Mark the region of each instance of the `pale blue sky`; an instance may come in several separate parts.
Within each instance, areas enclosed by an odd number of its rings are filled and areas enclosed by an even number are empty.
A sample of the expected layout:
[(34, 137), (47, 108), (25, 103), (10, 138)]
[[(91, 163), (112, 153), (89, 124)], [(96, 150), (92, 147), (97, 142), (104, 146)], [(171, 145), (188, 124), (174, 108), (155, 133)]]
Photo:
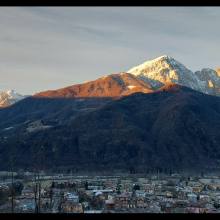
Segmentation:
[(95, 79), (104, 75), (124, 71), (149, 59), (166, 54), (175, 58), (193, 71), (206, 67), (215, 69), (220, 66), (220, 7), (9, 7), (0, 7), (0, 90), (14, 89), (23, 94), (32, 94), (39, 91), (58, 88)]

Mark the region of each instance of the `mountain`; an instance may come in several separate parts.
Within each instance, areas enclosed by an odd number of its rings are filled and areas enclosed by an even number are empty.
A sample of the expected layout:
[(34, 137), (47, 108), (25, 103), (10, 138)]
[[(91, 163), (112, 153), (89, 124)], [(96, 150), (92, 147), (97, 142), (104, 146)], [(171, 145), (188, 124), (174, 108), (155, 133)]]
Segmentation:
[(172, 57), (165, 55), (152, 60), (144, 62), (144, 63), (132, 68), (126, 72), (104, 76), (96, 80), (55, 90), (44, 91), (34, 95), (37, 97), (85, 97), (123, 97), (137, 92), (150, 93), (162, 88), (164, 86), (171, 84), (178, 84), (207, 94), (220, 96), (220, 70), (213, 70), (209, 68), (205, 68), (200, 71), (193, 72)]
[(134, 67), (127, 71), (127, 72), (132, 74), (136, 76), (137, 78), (149, 83), (152, 87), (156, 89), (168, 83), (174, 83), (208, 94), (220, 96), (220, 75), (216, 71), (207, 68), (200, 71), (193, 72), (187, 68), (182, 64), (178, 61), (171, 57), (166, 55), (165, 55), (149, 61), (144, 62), (144, 63)]
[(36, 97), (57, 97), (55, 98), (62, 97), (70, 98), (83, 97), (117, 97), (126, 96), (136, 92), (141, 92), (146, 93), (153, 92), (152, 87), (147, 83), (141, 80), (140, 80), (131, 74), (122, 72), (122, 73), (108, 75), (100, 78), (96, 80), (87, 82), (82, 84), (79, 84), (71, 86), (56, 90), (45, 91), (34, 95)]
[(193, 72), (188, 69), (182, 64), (171, 57), (166, 55), (165, 55), (149, 61), (147, 61), (142, 64), (132, 68), (129, 70), (127, 72), (132, 74), (145, 81), (152, 84), (155, 88), (161, 87), (163, 85), (169, 83), (174, 83), (188, 87), (196, 90), (200, 90), (202, 89), (197, 77), (196, 76)]
[(15, 103), (23, 99), (24, 98), (26, 97), (18, 93), (13, 90), (7, 90), (9, 91), (4, 91), (0, 92), (0, 108), (5, 107), (6, 107)]
[(62, 98), (40, 97), (30, 96), (6, 108), (0, 109), (0, 133), (3, 133), (11, 131), (16, 133), (16, 129), (21, 127), (30, 126), (35, 122), (40, 120), (47, 126), (56, 126), (67, 123), (72, 119), (80, 114), (85, 114), (86, 112), (90, 112), (99, 107), (112, 100), (108, 97), (104, 98), (100, 97), (96, 98)]
[[(28, 126), (32, 127), (32, 123), (36, 127), (44, 129), (45, 127), (64, 124), (80, 114), (84, 114), (98, 108), (113, 99), (122, 97), (134, 93), (139, 92), (148, 93), (153, 91), (149, 85), (143, 81), (138, 79), (130, 73), (121, 73), (108, 75), (96, 80), (85, 83), (71, 86), (60, 89), (41, 92), (20, 101), (17, 105), (0, 111), (0, 129), (13, 132), (17, 127)], [(44, 125), (40, 125), (40, 121)], [(26, 128), (29, 132), (30, 129)], [(14, 128), (9, 130), (8, 128)]]
[(219, 169), (220, 155), (220, 123), (219, 71), (206, 68), (194, 73), (176, 60), (168, 56), (162, 56), (153, 60), (144, 63), (126, 72), (107, 75), (96, 80), (55, 90), (44, 91), (23, 99), (16, 103), (0, 110), (0, 169), (9, 169), (11, 158), (17, 169), (33, 169), (37, 167), (41, 169), (56, 170), (78, 169), (84, 171), (101, 171), (106, 170), (112, 172), (116, 170), (128, 171), (132, 168), (139, 171), (162, 169), (160, 170), (208, 170)]
[[(11, 110), (19, 105), (21, 110), (27, 102), (31, 103), (35, 100), (47, 100), (39, 109), (46, 105), (48, 100), (52, 100), (56, 105), (56, 112), (60, 108), (58, 120), (63, 123), (59, 123), (51, 125), (42, 120), (41, 115), (38, 115), (33, 123), (28, 122), (22, 123), (18, 126), (0, 130), (0, 163), (1, 169), (6, 169), (11, 156), (14, 155), (14, 163), (17, 168), (31, 169), (38, 164), (43, 169), (60, 169), (64, 170), (69, 169), (88, 170), (93, 171), (104, 170), (112, 172), (119, 170), (127, 171), (131, 168), (141, 171), (151, 170), (160, 168), (162, 170), (197, 170), (210, 169), (214, 167), (219, 167), (220, 149), (219, 150), (220, 138), (220, 126), (219, 122), (220, 114), (220, 98), (204, 94), (180, 85), (170, 85), (162, 90), (147, 94), (141, 93), (137, 93), (117, 99), (110, 99), (104, 104), (89, 111), (82, 112), (72, 117), (74, 113), (74, 108), (64, 108), (62, 101), (70, 102), (75, 99), (45, 98), (28, 98), (10, 107), (10, 114), (8, 109), (4, 109), (4, 115), (0, 110), (0, 122), (4, 116), (6, 111), (11, 118), (16, 113)], [(57, 114), (51, 114), (52, 110), (49, 114), (53, 120), (57, 119)], [(63, 118), (67, 119), (63, 122)]]

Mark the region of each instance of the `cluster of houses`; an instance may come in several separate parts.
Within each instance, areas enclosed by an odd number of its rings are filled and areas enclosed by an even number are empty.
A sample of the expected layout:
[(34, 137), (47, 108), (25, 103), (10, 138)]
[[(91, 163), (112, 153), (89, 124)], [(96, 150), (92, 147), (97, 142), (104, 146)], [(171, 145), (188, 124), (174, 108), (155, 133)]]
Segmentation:
[[(220, 212), (220, 178), (216, 177), (183, 177), (176, 175), (175, 176), (157, 177), (134, 177), (130, 176), (124, 177), (102, 177), (86, 178), (75, 177), (71, 179), (65, 180), (65, 178), (54, 180), (42, 185), (41, 191), (40, 212), (47, 212), (74, 213), (159, 213), (209, 213)], [(33, 187), (27, 184), (22, 191), (21, 195), (16, 197), (15, 202), (17, 212), (36, 212), (36, 196), (33, 191)]]

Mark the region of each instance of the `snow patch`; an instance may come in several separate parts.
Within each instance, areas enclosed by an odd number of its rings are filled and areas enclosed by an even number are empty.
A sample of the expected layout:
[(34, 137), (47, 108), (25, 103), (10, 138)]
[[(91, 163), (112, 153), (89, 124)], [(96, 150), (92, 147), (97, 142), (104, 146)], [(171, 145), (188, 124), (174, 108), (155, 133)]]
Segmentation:
[(18, 93), (13, 90), (7, 90), (9, 91), (4, 91), (0, 92), (0, 107), (5, 107), (13, 104), (21, 100), (27, 96), (24, 96)]
[(137, 86), (131, 85), (127, 86), (128, 89), (132, 89), (136, 87)]
[(4, 130), (10, 130), (14, 128), (15, 127), (8, 127), (6, 128), (2, 129)]

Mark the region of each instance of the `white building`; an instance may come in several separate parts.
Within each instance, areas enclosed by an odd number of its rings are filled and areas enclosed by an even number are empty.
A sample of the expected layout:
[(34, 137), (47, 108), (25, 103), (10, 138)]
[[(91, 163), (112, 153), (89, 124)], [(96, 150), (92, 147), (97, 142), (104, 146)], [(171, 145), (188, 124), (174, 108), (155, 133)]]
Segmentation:
[(194, 193), (189, 193), (188, 192), (187, 197), (189, 201), (194, 203), (197, 202), (197, 195)]
[(76, 203), (79, 203), (79, 196), (74, 194), (75, 193), (67, 193), (63, 196), (67, 199), (65, 200)]

